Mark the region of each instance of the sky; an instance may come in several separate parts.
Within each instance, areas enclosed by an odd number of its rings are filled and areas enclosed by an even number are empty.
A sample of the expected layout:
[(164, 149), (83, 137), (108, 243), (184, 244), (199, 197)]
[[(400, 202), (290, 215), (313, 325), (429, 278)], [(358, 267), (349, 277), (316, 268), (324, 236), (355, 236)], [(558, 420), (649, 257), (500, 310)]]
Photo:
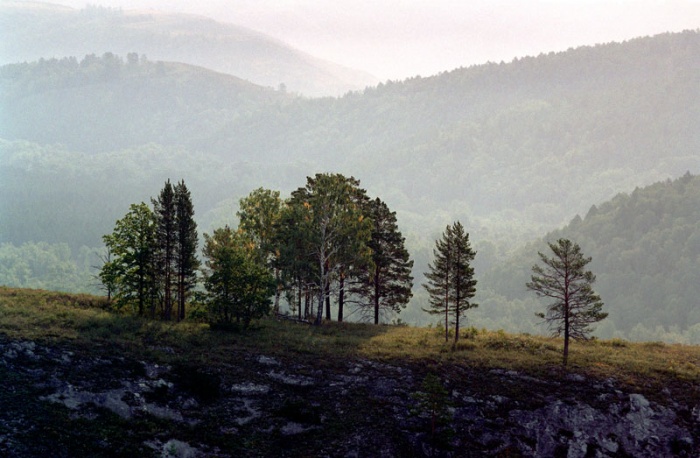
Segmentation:
[(514, 58), (594, 44), (628, 40), (637, 37), (700, 28), (700, 0), (361, 0), (199, 0), (45, 0), (82, 9), (87, 4), (120, 7), (124, 9), (152, 9), (201, 15), (247, 27), (270, 35), (314, 56), (373, 74), (381, 80), (428, 76), (460, 67), (489, 62), (510, 61)]

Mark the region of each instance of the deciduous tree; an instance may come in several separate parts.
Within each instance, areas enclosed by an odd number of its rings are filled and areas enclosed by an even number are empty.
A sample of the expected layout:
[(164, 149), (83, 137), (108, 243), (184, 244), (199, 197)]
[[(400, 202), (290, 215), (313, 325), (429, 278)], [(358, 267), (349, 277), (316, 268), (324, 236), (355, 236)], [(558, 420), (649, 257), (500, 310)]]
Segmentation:
[(153, 304), (157, 295), (156, 286), (155, 252), (156, 238), (155, 215), (145, 203), (131, 205), (128, 213), (121, 219), (116, 222), (113, 233), (103, 236), (104, 243), (111, 254), (111, 259), (102, 266), (100, 277), (104, 285), (111, 289), (115, 302), (120, 306), (135, 302), (138, 315), (144, 315), (146, 304)]
[(251, 192), (247, 197), (240, 199), (237, 215), (239, 219), (239, 229), (245, 233), (249, 240), (254, 243), (261, 262), (273, 271), (277, 286), (275, 294), (274, 310), (278, 312), (281, 289), (280, 271), (277, 261), (280, 253), (279, 240), (275, 232), (279, 230), (279, 223), (284, 203), (280, 196), (280, 192), (267, 189), (260, 188)]
[(323, 316), (323, 303), (326, 298), (326, 316), (330, 320), (330, 288), (332, 279), (348, 261), (343, 255), (348, 253), (348, 243), (353, 243), (359, 251), (364, 250), (363, 246), (369, 237), (369, 220), (364, 218), (359, 196), (365, 192), (359, 188), (359, 181), (351, 177), (347, 178), (339, 174), (317, 174), (314, 178), (308, 177), (306, 186), (298, 189), (292, 193), (291, 204), (304, 209), (306, 213), (300, 223), (308, 234), (310, 254), (316, 265), (315, 281), (318, 291), (318, 306), (315, 324), (320, 324)]
[(220, 229), (216, 229), (212, 235), (204, 234), (205, 243), (203, 251), (206, 266), (204, 280), (207, 302), (212, 322), (219, 324), (230, 324), (235, 322), (247, 327), (253, 319), (257, 319), (269, 313), (271, 305), (271, 297), (274, 293), (275, 283), (271, 274), (259, 260), (246, 239), (226, 226)]

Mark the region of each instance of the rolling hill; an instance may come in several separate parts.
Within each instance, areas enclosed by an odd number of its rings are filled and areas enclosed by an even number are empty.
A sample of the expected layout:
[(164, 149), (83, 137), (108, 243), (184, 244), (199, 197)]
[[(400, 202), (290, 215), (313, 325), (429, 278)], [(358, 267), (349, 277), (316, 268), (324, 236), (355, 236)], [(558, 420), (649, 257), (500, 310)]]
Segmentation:
[[(541, 55), (500, 64), (492, 63), (399, 82), (391, 82), (336, 98), (310, 99), (256, 85), (199, 67), (109, 53), (1, 66), (0, 71), (0, 192), (9, 198), (0, 201), (0, 242), (16, 245), (44, 241), (68, 244), (73, 250), (97, 244), (132, 202), (147, 201), (167, 178), (184, 179), (192, 191), (201, 230), (208, 231), (224, 222), (235, 223), (236, 200), (260, 185), (287, 193), (303, 183), (304, 177), (324, 170), (358, 177), (370, 195), (381, 197), (395, 210), (415, 263), (416, 286), (430, 257), (434, 240), (446, 225), (459, 218), (466, 227), (477, 249), (477, 276), (508, 260), (512, 250), (623, 192), (700, 169), (700, 32), (688, 31)], [(479, 312), (480, 321), (499, 327), (518, 325), (518, 313)], [(412, 309), (417, 311), (423, 298), (418, 290)], [(493, 300), (505, 297), (502, 292), (494, 292)]]
[(376, 83), (377, 79), (368, 74), (315, 58), (274, 38), (246, 28), (198, 16), (150, 11), (125, 10), (91, 6), (78, 10), (48, 3), (8, 1), (0, 4), (0, 28), (3, 32), (3, 39), (0, 43), (0, 64), (92, 54), (101, 55), (106, 52), (124, 55), (134, 52), (152, 59), (187, 63), (234, 75), (260, 85), (274, 87), (286, 86), (287, 90), (313, 96), (338, 95)]
[[(686, 174), (675, 180), (667, 180), (627, 193), (621, 193), (603, 204), (591, 207), (584, 218), (577, 216), (564, 228), (551, 232), (543, 239), (551, 242), (563, 237), (578, 243), (586, 256), (592, 257), (589, 269), (598, 276), (594, 288), (605, 303), (609, 318), (598, 326), (602, 337), (621, 337), (644, 341), (661, 340), (700, 344), (700, 311), (698, 307), (700, 268), (700, 176)], [(533, 294), (525, 289), (525, 283), (530, 280), (531, 266), (539, 262), (537, 251), (551, 255), (543, 240), (520, 249), (516, 256), (485, 274), (482, 283), (486, 304), (481, 313), (496, 319), (496, 313), (509, 316), (513, 323), (521, 322), (521, 329), (530, 329), (535, 322), (534, 312), (543, 310), (544, 305), (535, 300)]]

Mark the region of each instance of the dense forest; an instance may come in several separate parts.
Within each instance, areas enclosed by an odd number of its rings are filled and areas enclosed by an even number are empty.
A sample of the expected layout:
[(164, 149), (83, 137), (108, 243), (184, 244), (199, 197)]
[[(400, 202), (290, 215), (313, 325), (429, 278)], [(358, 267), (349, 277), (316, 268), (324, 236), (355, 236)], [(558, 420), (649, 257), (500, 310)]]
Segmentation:
[[(700, 344), (700, 311), (698, 307), (700, 268), (700, 177), (687, 174), (675, 180), (668, 180), (643, 188), (637, 188), (631, 193), (622, 193), (606, 203), (592, 206), (584, 218), (577, 216), (564, 228), (549, 233), (542, 241), (528, 245), (507, 262), (491, 270), (483, 276), (482, 284), (488, 305), (480, 309), (495, 321), (500, 313), (513, 318), (512, 325), (518, 328), (518, 322), (534, 323), (532, 316), (540, 305), (529, 297), (524, 285), (531, 277), (530, 267), (537, 262), (537, 252), (546, 250), (545, 240), (551, 241), (563, 237), (578, 241), (585, 254), (592, 257), (591, 268), (598, 278), (596, 288), (605, 302), (609, 318), (599, 325), (599, 334), (605, 337), (625, 337), (637, 340), (665, 340)], [(527, 323), (519, 329), (532, 328)]]
[[(68, 269), (64, 289), (90, 289), (102, 238), (133, 203), (152, 193), (166, 179), (185, 179), (192, 192), (199, 227), (205, 232), (227, 224), (237, 226), (237, 200), (261, 186), (289, 193), (308, 175), (328, 170), (358, 177), (371, 195), (380, 195), (396, 213), (414, 263), (413, 275), (418, 285), (431, 256), (433, 243), (444, 226), (460, 219), (474, 245), (479, 307), (470, 317), (473, 325), (540, 332), (533, 314), (538, 303), (524, 292), (527, 270), (515, 272), (511, 255), (524, 244), (557, 227), (596, 204), (598, 213), (624, 199), (616, 194), (700, 170), (700, 91), (700, 32), (690, 31), (614, 43), (455, 70), (431, 77), (389, 82), (337, 98), (311, 99), (245, 82), (237, 78), (190, 65), (152, 60), (135, 48), (121, 55), (111, 53), (34, 61), (0, 66), (0, 234), (1, 284), (54, 287), (60, 268)], [(640, 268), (647, 238), (623, 238), (635, 221), (626, 220), (613, 237), (611, 229), (593, 224), (595, 211), (579, 222), (589, 232), (567, 233), (589, 256), (611, 318), (600, 326), (600, 334), (647, 338), (646, 331), (665, 339), (689, 339), (690, 327), (700, 319), (688, 311), (693, 269), (691, 255), (664, 257), (664, 269), (640, 273), (620, 269), (619, 263)], [(418, 291), (401, 319), (426, 325), (431, 320), (419, 311), (427, 302), (424, 292)], [(34, 272), (19, 252), (44, 253), (57, 267)], [(664, 237), (675, 232), (670, 221), (684, 218), (692, 225), (692, 215), (669, 215), (668, 227), (653, 236), (661, 249), (671, 242)], [(620, 239), (624, 244), (613, 250), (602, 242)], [(668, 195), (658, 192), (656, 207), (663, 208)], [(73, 271), (60, 265), (73, 258)], [(529, 246), (529, 255), (536, 256), (537, 246)]]

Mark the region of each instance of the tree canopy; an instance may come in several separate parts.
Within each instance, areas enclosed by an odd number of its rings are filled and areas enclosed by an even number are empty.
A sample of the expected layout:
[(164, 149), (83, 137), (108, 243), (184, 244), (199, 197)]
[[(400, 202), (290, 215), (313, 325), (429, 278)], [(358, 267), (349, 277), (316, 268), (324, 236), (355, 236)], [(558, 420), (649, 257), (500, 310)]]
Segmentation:
[(539, 251), (538, 255), (544, 267), (537, 265), (532, 266), (533, 274), (530, 281), (525, 285), (539, 297), (550, 299), (546, 313), (538, 313), (538, 316), (546, 321), (555, 336), (564, 336), (563, 364), (567, 365), (570, 338), (581, 340), (587, 339), (592, 330), (591, 326), (607, 317), (608, 313), (602, 312), (603, 303), (598, 295), (593, 292), (592, 286), (596, 278), (591, 271), (585, 270), (586, 265), (593, 259), (584, 257), (579, 246), (567, 239), (560, 239), (555, 243), (548, 243), (553, 255), (549, 257)]

